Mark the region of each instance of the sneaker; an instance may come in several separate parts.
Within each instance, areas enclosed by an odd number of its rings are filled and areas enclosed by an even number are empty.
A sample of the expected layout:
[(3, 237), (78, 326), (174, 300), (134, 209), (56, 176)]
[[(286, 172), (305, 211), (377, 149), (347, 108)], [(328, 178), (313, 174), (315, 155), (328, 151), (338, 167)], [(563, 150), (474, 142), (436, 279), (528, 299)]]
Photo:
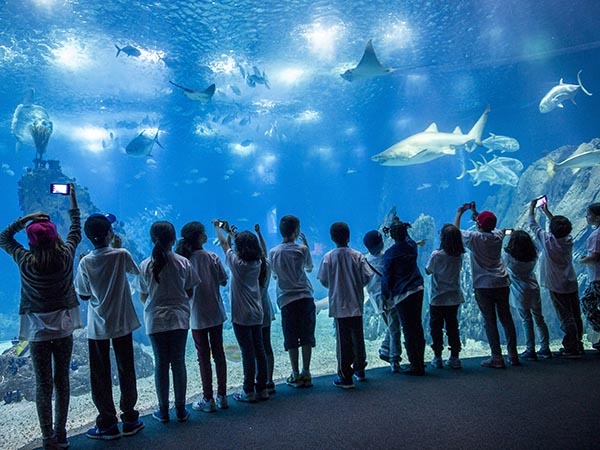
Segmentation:
[(538, 360), (538, 356), (535, 350), (527, 350), (518, 355), (523, 359), (532, 361), (536, 361)]
[(86, 434), (87, 437), (93, 439), (110, 440), (119, 439), (121, 436), (117, 423), (116, 423), (105, 429), (102, 429), (97, 426), (88, 430)]
[(268, 383), (267, 383), (266, 387), (269, 394), (270, 395), (272, 395), (276, 393), (276, 390), (274, 382), (270, 382)]
[(310, 372), (303, 371), (300, 375), (301, 383), (302, 381), (302, 386), (297, 386), (300, 387), (304, 387), (306, 388), (313, 387), (312, 378)]
[(545, 348), (547, 349), (540, 349), (537, 353), (538, 358), (545, 359), (552, 359), (552, 353), (549, 348)]
[(581, 359), (582, 357), (581, 353), (579, 351), (575, 350), (571, 351), (572, 350), (567, 350), (563, 348), (562, 347), (559, 351), (554, 353), (554, 356), (563, 358), (572, 359)]
[(442, 357), (440, 356), (434, 356), (430, 364), (433, 367), (438, 369), (442, 369), (443, 368), (443, 364)]
[(287, 378), (286, 383), (289, 386), (296, 388), (304, 387), (304, 381), (301, 375), (300, 374), (296, 374), (292, 372), (290, 376)]
[(70, 444), (67, 439), (67, 435), (66, 431), (61, 431), (63, 432), (57, 432), (55, 433), (58, 447), (64, 449), (69, 448)]
[(256, 396), (254, 392), (246, 393), (245, 391), (241, 390), (241, 391), (234, 394), (233, 393), (233, 397), (236, 401), (250, 403), (254, 403), (258, 400), (256, 400)]
[(400, 363), (397, 361), (395, 361), (390, 363), (390, 369), (392, 373), (399, 373), (401, 370)]
[(216, 400), (216, 404), (217, 408), (222, 409), (228, 409), (228, 401), (227, 396), (219, 395), (217, 395)]
[(206, 412), (209, 413), (214, 412), (216, 411), (216, 407), (215, 400), (213, 399), (208, 399), (204, 398), (200, 401), (192, 404), (192, 409), (198, 411)]
[(136, 434), (143, 429), (145, 425), (142, 421), (138, 419), (134, 422), (123, 422), (122, 429), (122, 435), (126, 437), (135, 435)]
[(511, 366), (521, 366), (521, 363), (518, 355), (509, 355), (508, 357), (508, 361)]
[(166, 423), (170, 420), (168, 411), (166, 412), (162, 412), (159, 408), (159, 410), (154, 411), (152, 415), (152, 418), (162, 423)]
[(177, 419), (179, 422), (183, 422), (187, 421), (190, 415), (190, 413), (188, 409), (185, 406), (181, 407), (177, 407), (176, 415)]
[(355, 386), (352, 380), (353, 379), (347, 380), (345, 380), (339, 377), (336, 377), (333, 382), (334, 385), (340, 388), (345, 389), (353, 389)]
[(378, 352), (379, 358), (384, 361), (389, 363), (390, 361), (389, 355), (386, 353), (382, 352), (381, 348)]
[(408, 364), (407, 368), (402, 370), (400, 374), (411, 376), (423, 376), (425, 375), (425, 371), (424, 366), (419, 368), (416, 368)]
[(260, 401), (264, 401), (269, 400), (269, 394), (267, 389), (265, 389), (260, 391), (259, 391), (255, 394), (256, 400)]
[(460, 359), (456, 356), (451, 356), (447, 361), (446, 359), (445, 365), (453, 369), (460, 369), (462, 368), (462, 364)]
[(360, 371), (355, 371), (353, 375), (354, 379), (359, 382), (363, 382), (366, 381), (366, 374), (364, 370), (358, 370)]
[(480, 364), (482, 367), (499, 369), (503, 369), (506, 367), (505, 364), (504, 360), (501, 356), (497, 357), (491, 357), (481, 362)]
[(57, 442), (57, 440), (56, 436), (51, 436), (53, 437), (43, 439), (43, 449), (46, 450), (57, 450), (60, 448)]

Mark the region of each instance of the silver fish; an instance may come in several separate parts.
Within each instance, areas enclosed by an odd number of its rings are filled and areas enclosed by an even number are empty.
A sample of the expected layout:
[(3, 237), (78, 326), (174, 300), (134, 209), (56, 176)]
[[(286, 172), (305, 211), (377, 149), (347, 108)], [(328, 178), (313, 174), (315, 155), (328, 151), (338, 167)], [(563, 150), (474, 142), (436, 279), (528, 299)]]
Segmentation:
[(564, 107), (563, 102), (570, 99), (574, 105), (575, 103), (574, 98), (580, 87), (583, 92), (589, 96), (593, 95), (583, 87), (580, 77), (582, 70), (580, 70), (577, 75), (578, 84), (576, 85), (563, 83), (563, 79), (561, 78), (558, 85), (552, 88), (541, 100), (539, 106), (539, 111), (542, 113), (548, 113), (557, 107), (560, 108)]
[(155, 136), (152, 138), (145, 136), (143, 131), (127, 145), (125, 150), (127, 155), (134, 157), (152, 157), (151, 153), (155, 143), (159, 145), (161, 148), (165, 148), (159, 143), (158, 138), (159, 130), (157, 130)]

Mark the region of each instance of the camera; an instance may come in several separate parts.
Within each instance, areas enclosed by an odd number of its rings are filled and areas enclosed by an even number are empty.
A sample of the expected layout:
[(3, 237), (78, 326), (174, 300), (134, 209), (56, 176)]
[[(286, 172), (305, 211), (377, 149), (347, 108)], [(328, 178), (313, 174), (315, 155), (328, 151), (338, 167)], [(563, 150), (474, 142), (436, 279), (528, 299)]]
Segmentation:
[(547, 199), (546, 195), (539, 196), (541, 197), (536, 198), (536, 202), (535, 207), (538, 208), (542, 206), (547, 204)]
[(69, 195), (70, 193), (70, 186), (69, 184), (59, 183), (51, 183), (50, 186), (50, 194)]
[(505, 235), (508, 236), (512, 234), (513, 230), (514, 229), (506, 229), (505, 231)]
[(218, 220), (217, 219), (216, 224), (218, 228), (223, 228), (225, 224), (225, 222), (220, 220)]

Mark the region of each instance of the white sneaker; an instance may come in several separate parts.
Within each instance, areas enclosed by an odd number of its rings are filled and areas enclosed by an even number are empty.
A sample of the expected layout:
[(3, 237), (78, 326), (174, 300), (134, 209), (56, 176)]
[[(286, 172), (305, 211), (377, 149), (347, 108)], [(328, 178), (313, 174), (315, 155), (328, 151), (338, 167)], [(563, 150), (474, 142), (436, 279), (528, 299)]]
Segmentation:
[(217, 395), (216, 400), (216, 406), (220, 409), (228, 409), (228, 401), (227, 396)]
[(451, 356), (445, 363), (445, 365), (453, 369), (460, 369), (462, 368), (462, 364), (460, 359), (457, 357)]
[(434, 356), (430, 364), (432, 367), (440, 369), (443, 368), (443, 362), (441, 356)]
[(215, 400), (213, 399), (207, 400), (209, 399), (203, 398), (202, 401), (193, 403), (192, 405), (192, 409), (198, 411), (206, 412), (210, 413), (211, 412), (215, 412), (216, 410)]

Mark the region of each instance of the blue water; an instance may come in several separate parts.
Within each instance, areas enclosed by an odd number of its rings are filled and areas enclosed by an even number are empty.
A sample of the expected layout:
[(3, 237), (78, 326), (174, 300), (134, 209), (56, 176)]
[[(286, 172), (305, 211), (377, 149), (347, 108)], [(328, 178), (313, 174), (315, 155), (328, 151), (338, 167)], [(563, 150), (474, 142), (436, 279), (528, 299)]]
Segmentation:
[[(15, 153), (9, 120), (28, 87), (36, 89), (35, 103), (45, 106), (55, 126), (46, 157), (60, 160), (65, 173), (88, 187), (94, 204), (134, 227), (144, 217), (170, 220), (178, 227), (191, 220), (228, 219), (243, 229), (261, 223), (270, 247), (280, 240), (272, 225), (282, 214), (298, 214), (318, 262), (321, 254), (332, 247), (328, 234), (329, 224), (341, 220), (350, 223), (353, 246), (362, 249), (361, 235), (380, 224), (385, 213), (395, 204), (402, 219), (412, 221), (421, 213), (432, 215), (438, 224), (453, 219), (457, 204), (472, 200), (482, 203), (500, 187), (485, 184), (475, 187), (467, 177), (459, 181), (463, 153), (408, 167), (383, 167), (371, 161), (371, 156), (436, 122), (440, 131), (450, 132), (458, 125), (467, 133), (489, 103), (492, 109), (485, 131), (517, 138), (522, 146), (518, 152), (502, 155), (520, 159), (526, 166), (559, 146), (580, 144), (598, 136), (600, 101), (600, 36), (597, 23), (600, 2), (593, 0), (560, 1), (556, 0), (400, 1), (230, 1), (202, 2), (177, 0), (144, 2), (134, 1), (4, 0), (0, 4), (0, 189), (3, 193), (0, 223), (7, 224), (20, 215), (16, 183), (35, 155), (32, 146)], [(577, 106), (567, 102), (564, 109), (540, 115), (538, 101), (562, 78), (573, 84), (580, 69), (583, 83), (594, 96), (577, 93)], [(390, 76), (347, 82), (338, 75), (357, 64), (370, 38), (383, 66), (401, 68)], [(18, 296), (17, 269), (5, 254), (0, 254), (0, 313), (15, 314)], [(150, 158), (131, 158), (122, 149), (142, 131), (158, 129), (161, 148), (156, 145)], [(171, 81), (201, 91), (214, 82), (218, 90), (209, 105), (190, 101)], [(247, 71), (255, 66), (269, 78), (270, 89), (261, 83), (252, 88), (242, 77), (239, 67)], [(115, 56), (115, 46), (132, 45), (141, 51), (141, 57)], [(141, 238), (140, 246), (149, 254), (149, 242)], [(471, 157), (478, 158), (485, 150), (479, 149)]]

